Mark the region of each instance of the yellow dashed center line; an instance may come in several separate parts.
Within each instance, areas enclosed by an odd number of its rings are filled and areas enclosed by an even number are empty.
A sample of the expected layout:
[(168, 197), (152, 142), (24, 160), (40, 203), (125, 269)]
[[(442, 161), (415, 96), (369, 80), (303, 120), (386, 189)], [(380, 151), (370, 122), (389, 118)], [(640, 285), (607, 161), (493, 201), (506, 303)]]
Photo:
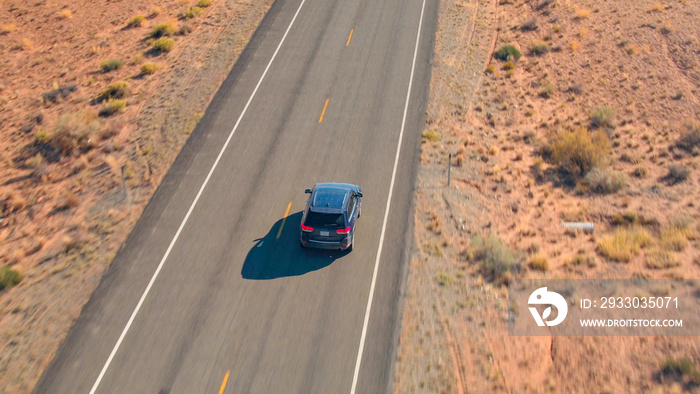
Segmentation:
[(276, 239), (279, 239), (282, 233), (283, 228), (290, 211), (292, 203), (293, 202), (289, 202), (288, 206), (285, 213), (283, 220), (277, 234)]
[(354, 30), (355, 29), (351, 29), (351, 31), (348, 38), (346, 45), (346, 47), (350, 45), (349, 44), (351, 40)]
[(220, 386), (219, 394), (223, 394), (230, 374), (230, 371), (227, 371), (223, 380), (221, 387)]
[(322, 113), (319, 119), (319, 123), (321, 123), (325, 114), (329, 101), (329, 99), (327, 99), (324, 106)]

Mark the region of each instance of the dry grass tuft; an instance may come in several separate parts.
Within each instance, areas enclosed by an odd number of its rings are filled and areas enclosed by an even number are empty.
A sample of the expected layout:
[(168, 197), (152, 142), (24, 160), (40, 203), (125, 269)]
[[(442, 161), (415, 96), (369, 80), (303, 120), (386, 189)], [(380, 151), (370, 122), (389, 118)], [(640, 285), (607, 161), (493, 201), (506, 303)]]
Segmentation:
[(20, 283), (23, 279), (23, 275), (16, 270), (8, 266), (0, 267), (0, 290), (8, 289)]
[(124, 65), (124, 61), (120, 59), (111, 59), (109, 60), (101, 61), (100, 66), (101, 69), (104, 73), (116, 70), (120, 68)]
[(539, 271), (546, 272), (549, 270), (549, 263), (546, 257), (542, 256), (536, 256), (534, 257), (533, 257), (529, 260), (528, 265), (530, 269)]
[(678, 147), (692, 153), (696, 148), (700, 147), (700, 122), (692, 120), (688, 120), (684, 125), (680, 138), (677, 143)]
[(690, 174), (690, 170), (682, 165), (675, 164), (668, 167), (668, 173), (666, 176), (666, 178), (671, 185), (676, 185), (674, 184), (685, 182), (688, 178)]
[(194, 7), (191, 7), (186, 10), (184, 15), (186, 19), (191, 19), (199, 16), (202, 14), (203, 10), (202, 8), (196, 6), (192, 6)]
[(64, 9), (60, 11), (59, 11), (57, 15), (58, 15), (59, 19), (70, 19), (72, 16), (72, 12), (68, 9)]
[(672, 378), (676, 380), (684, 381), (688, 382), (691, 386), (700, 386), (700, 370), (692, 360), (688, 358), (675, 359), (669, 358), (662, 362), (660, 365), (661, 374), (665, 377)]
[(429, 129), (431, 130), (424, 131), (422, 135), (423, 141), (427, 141), (436, 142), (440, 140), (440, 135), (433, 129)]
[(590, 9), (582, 8), (576, 8), (575, 11), (575, 19), (581, 20), (589, 17), (591, 13), (591, 11)]
[(659, 2), (653, 4), (648, 8), (647, 12), (651, 13), (652, 12), (664, 12), (666, 9), (665, 5)]
[(170, 36), (174, 34), (177, 28), (176, 22), (170, 21), (157, 25), (153, 28), (149, 36), (156, 39), (167, 36)]
[(534, 42), (530, 47), (530, 53), (538, 56), (543, 55), (549, 52), (550, 48), (548, 44), (542, 41), (537, 41), (539, 42)]
[(102, 100), (117, 99), (122, 99), (128, 97), (131, 93), (130, 87), (128, 83), (124, 81), (119, 81), (113, 83), (109, 85), (101, 92), (100, 97)]
[(610, 146), (609, 139), (606, 133), (600, 130), (590, 132), (584, 128), (579, 128), (572, 131), (561, 131), (556, 134), (548, 146), (544, 148), (543, 154), (549, 157), (550, 161), (559, 167), (559, 170), (575, 178), (579, 178), (584, 176), (594, 168), (604, 168), (609, 164), (610, 158)]
[(676, 267), (681, 265), (679, 261), (675, 259), (673, 255), (669, 251), (656, 248), (646, 253), (646, 257), (645, 266), (651, 269), (664, 269)]
[(641, 248), (648, 246), (652, 243), (652, 238), (645, 229), (637, 227), (638, 228), (619, 228), (614, 234), (603, 237), (599, 243), (597, 250), (602, 256), (610, 260), (620, 262), (628, 262), (639, 253)]
[(435, 210), (432, 210), (430, 214), (430, 219), (428, 223), (427, 228), (436, 234), (440, 235), (443, 231), (443, 226), (438, 214)]
[(614, 194), (628, 186), (628, 178), (623, 174), (607, 168), (603, 169), (595, 167), (589, 172), (579, 184), (579, 191), (584, 192), (586, 191), (598, 194)]
[(687, 233), (688, 235), (688, 229), (679, 228), (679, 227), (672, 226), (662, 230), (660, 236), (660, 246), (667, 250), (679, 251), (683, 251), (688, 244)]
[(168, 37), (162, 37), (153, 42), (153, 49), (160, 52), (168, 52), (172, 50), (174, 48), (175, 44), (175, 40), (172, 39)]
[(155, 63), (151, 62), (146, 62), (148, 63), (143, 64), (141, 68), (141, 73), (145, 75), (150, 75), (154, 73), (159, 67), (159, 65)]
[(480, 263), (482, 273), (488, 279), (494, 281), (501, 281), (506, 275), (520, 270), (519, 256), (498, 238), (492, 235), (485, 238), (477, 234), (471, 241), (468, 253), (472, 260)]
[(107, 117), (111, 116), (115, 114), (124, 112), (127, 105), (126, 100), (116, 99), (109, 99), (99, 111), (99, 116), (103, 117)]
[(615, 127), (615, 121), (616, 111), (611, 107), (607, 105), (603, 105), (592, 111), (591, 116), (591, 128), (602, 128), (611, 129)]
[(142, 15), (137, 15), (128, 21), (126, 25), (126, 28), (131, 28), (140, 27), (145, 19), (146, 18)]
[(504, 61), (515, 60), (517, 61), (522, 55), (520, 51), (516, 47), (512, 45), (503, 45), (496, 51), (495, 51), (493, 55), (496, 59)]
[(0, 35), (5, 35), (10, 33), (16, 29), (16, 25), (12, 23), (8, 23), (10, 24), (4, 24), (0, 25)]

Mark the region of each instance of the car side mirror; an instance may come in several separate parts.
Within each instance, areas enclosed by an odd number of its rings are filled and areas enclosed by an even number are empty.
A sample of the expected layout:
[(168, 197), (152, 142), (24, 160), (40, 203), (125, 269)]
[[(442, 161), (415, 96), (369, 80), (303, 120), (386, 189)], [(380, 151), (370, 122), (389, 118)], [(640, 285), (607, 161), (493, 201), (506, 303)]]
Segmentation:
[(307, 188), (306, 190), (305, 188), (305, 193), (308, 194), (310, 194), (312, 192), (311, 189)]
[(362, 196), (363, 198), (363, 194), (361, 192), (357, 192), (356, 195), (361, 198)]

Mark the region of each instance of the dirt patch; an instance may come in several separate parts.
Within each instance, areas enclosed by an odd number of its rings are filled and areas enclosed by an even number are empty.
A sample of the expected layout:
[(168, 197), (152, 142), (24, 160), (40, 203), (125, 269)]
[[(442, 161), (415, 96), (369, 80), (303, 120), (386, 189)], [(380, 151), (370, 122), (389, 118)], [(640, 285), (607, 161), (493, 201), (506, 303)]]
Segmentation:
[[(682, 379), (667, 379), (659, 372), (664, 361), (686, 359), (693, 365), (700, 365), (700, 350), (693, 338), (517, 338), (507, 336), (507, 283), (512, 277), (583, 278), (700, 278), (700, 209), (694, 197), (699, 192), (699, 142), (686, 143), (700, 135), (700, 27), (692, 22), (699, 4), (687, 1), (651, 2), (542, 0), (538, 1), (445, 1), (441, 2), (433, 71), (416, 200), (415, 237), (397, 371), (397, 392), (575, 391), (622, 392), (697, 388)], [(596, 231), (591, 235), (561, 227), (561, 221), (592, 221)], [(447, 161), (450, 150), (453, 156), (451, 185), (447, 187)]]
[(95, 7), (87, 2), (33, 2), (5, 1), (0, 12), (0, 49), (4, 56), (0, 69), (0, 188), (0, 264), (22, 274), (21, 283), (0, 293), (0, 382), (3, 392), (30, 392), (131, 229), (171, 163), (202, 116), (211, 99), (273, 1), (138, 1), (124, 0)]

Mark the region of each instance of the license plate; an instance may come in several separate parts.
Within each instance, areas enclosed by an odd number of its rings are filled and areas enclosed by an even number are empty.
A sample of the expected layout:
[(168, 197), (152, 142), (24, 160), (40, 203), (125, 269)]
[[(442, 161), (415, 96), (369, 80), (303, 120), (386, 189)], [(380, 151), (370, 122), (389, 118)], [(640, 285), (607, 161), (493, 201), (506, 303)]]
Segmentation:
[(329, 231), (320, 231), (320, 235), (322, 236), (326, 236), (326, 237), (330, 235)]

